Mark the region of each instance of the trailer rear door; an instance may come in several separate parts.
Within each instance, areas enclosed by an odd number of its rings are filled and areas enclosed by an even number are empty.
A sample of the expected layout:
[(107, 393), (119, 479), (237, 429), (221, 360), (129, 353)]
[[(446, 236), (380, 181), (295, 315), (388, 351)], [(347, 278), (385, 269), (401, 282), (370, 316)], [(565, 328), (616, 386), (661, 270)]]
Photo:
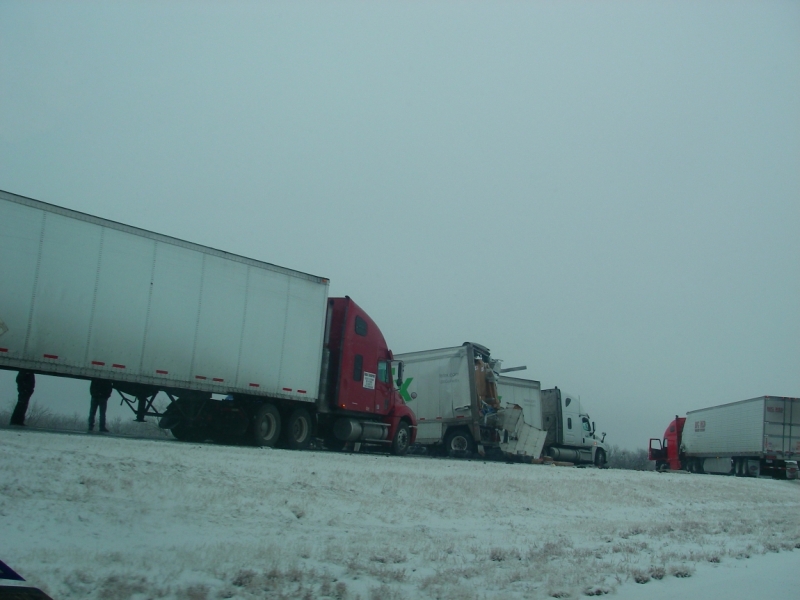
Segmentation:
[(766, 397), (764, 405), (764, 450), (768, 453), (775, 453), (787, 457), (800, 453), (800, 399), (777, 397)]

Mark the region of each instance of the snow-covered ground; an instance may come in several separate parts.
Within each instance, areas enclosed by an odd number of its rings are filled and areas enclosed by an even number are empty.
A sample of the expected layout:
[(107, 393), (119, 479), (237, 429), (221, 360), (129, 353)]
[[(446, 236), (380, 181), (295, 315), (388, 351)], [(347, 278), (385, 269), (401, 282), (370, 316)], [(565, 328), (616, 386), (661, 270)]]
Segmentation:
[(753, 598), (752, 585), (762, 597), (788, 598), (800, 595), (800, 482), (693, 475), (587, 469), (379, 455), (289, 451), (0, 429), (0, 558), (58, 600), (73, 598), (184, 598), (194, 600), (229, 598), (467, 599), (572, 597), (609, 592), (620, 598), (704, 597)]

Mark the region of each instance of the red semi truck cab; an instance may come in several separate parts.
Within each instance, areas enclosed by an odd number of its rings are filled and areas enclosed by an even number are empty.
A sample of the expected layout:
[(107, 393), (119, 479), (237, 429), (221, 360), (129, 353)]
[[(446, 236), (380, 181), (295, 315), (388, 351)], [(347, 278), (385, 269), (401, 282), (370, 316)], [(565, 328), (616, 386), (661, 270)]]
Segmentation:
[(677, 416), (666, 429), (663, 437), (663, 441), (656, 438), (650, 438), (648, 459), (656, 462), (656, 470), (677, 470), (681, 469), (679, 453), (682, 434), (686, 418)]
[(334, 435), (330, 439), (333, 444), (345, 442), (382, 442), (391, 445), (394, 452), (415, 443), (417, 422), (414, 413), (404, 402), (393, 381), (393, 371), (398, 370), (398, 380), (402, 380), (402, 365), (394, 362), (392, 354), (379, 327), (351, 298), (329, 298), (325, 338), (322, 376), (324, 393), (318, 406), (320, 418), (327, 423)]

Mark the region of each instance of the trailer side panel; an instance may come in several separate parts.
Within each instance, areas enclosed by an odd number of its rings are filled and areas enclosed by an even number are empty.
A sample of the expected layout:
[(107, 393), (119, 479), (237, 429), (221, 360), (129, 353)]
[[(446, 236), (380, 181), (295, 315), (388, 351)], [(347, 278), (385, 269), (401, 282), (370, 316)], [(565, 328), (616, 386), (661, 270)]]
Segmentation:
[(220, 393), (243, 393), (313, 402), (318, 394), (328, 287), (327, 280), (0, 191), (0, 359), (0, 368), (33, 370), (37, 372), (138, 383), (171, 389), (188, 389)]
[(686, 453), (692, 456), (775, 456), (779, 458), (788, 458), (800, 452), (800, 398), (759, 397), (751, 399), (689, 412), (683, 431), (682, 443)]
[(759, 454), (763, 449), (763, 429), (764, 397), (740, 402), (688, 412), (683, 432), (682, 444), (687, 454), (701, 456), (728, 456), (738, 453)]
[(472, 406), (468, 400), (473, 397), (470, 383), (473, 376), (473, 370), (469, 364), (467, 346), (426, 351), (397, 355), (396, 359), (404, 361), (404, 376), (407, 382), (407, 403), (418, 418), (417, 443), (430, 444), (439, 442), (442, 437), (444, 424), (462, 421), (466, 424), (471, 422)]

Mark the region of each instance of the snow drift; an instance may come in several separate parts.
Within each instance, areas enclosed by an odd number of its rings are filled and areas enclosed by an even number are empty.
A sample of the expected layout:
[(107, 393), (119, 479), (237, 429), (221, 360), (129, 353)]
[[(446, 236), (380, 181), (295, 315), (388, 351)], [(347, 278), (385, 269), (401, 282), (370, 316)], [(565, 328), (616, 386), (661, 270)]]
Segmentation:
[(765, 553), (790, 552), (800, 545), (800, 482), (574, 468), (362, 454), (302, 452), (2, 429), (0, 433), (0, 557), (30, 582), (56, 598), (188, 598), (194, 600), (218, 598), (444, 599), (573, 597), (607, 593), (639, 583), (651, 587), (694, 575), (704, 565), (728, 564)]

